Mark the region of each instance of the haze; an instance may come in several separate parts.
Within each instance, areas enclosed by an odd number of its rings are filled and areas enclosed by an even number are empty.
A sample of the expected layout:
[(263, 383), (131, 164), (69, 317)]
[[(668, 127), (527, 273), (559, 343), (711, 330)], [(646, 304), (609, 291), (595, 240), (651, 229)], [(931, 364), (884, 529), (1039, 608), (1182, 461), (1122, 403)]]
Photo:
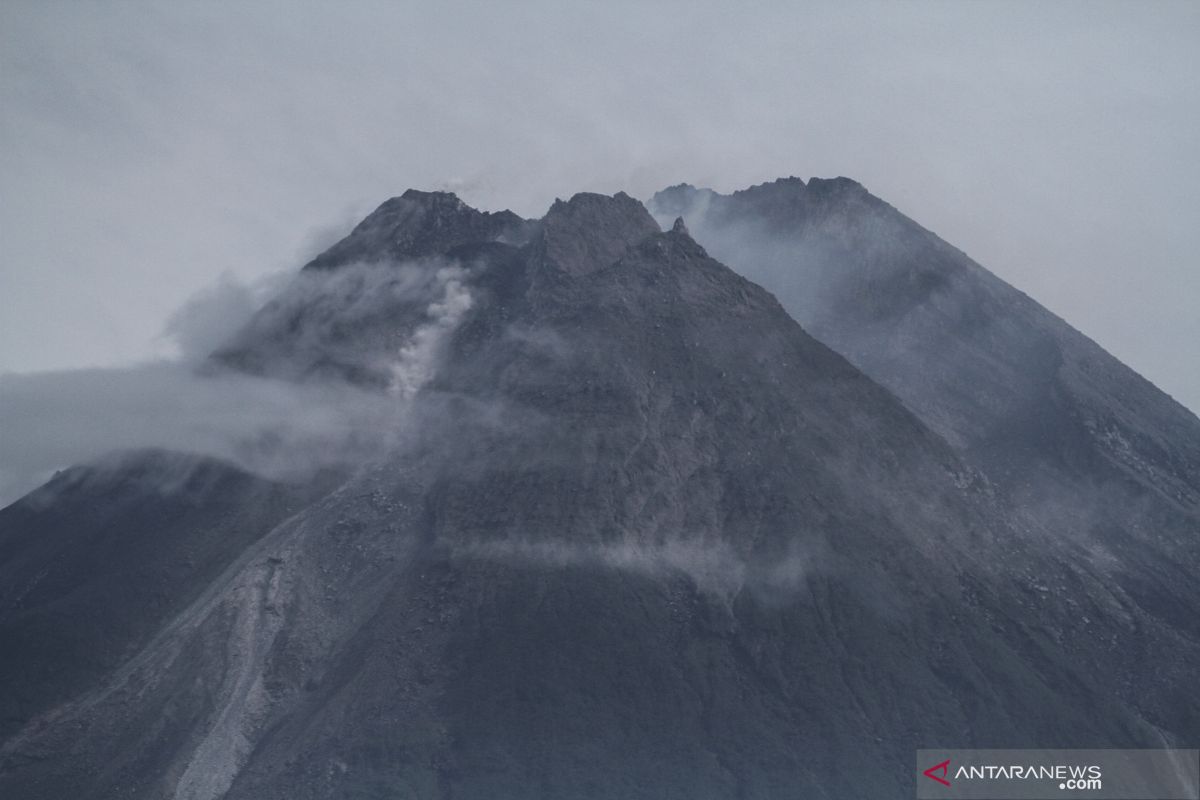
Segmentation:
[(1056, 312), (1193, 410), (1200, 409), (1199, 341), (1200, 161), (1200, 6), (1193, 4), (654, 4), (329, 4), (64, 4), (9, 1), (0, 6), (0, 292), (0, 372), (126, 365), (173, 353), (173, 339), (160, 335), (175, 309), (220, 280), (248, 283), (298, 266), (388, 197), (410, 187), (452, 189), (473, 206), (540, 216), (557, 195), (624, 190), (640, 198), (681, 180), (726, 191), (782, 176), (850, 176)]

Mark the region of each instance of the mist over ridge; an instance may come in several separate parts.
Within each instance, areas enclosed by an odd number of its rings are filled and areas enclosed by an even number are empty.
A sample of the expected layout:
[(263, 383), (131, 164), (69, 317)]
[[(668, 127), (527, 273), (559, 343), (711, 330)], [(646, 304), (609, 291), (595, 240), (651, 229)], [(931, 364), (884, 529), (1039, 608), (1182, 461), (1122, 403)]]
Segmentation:
[(156, 338), (171, 311), (223, 271), (244, 282), (294, 267), (340, 238), (382, 199), (409, 186), (452, 191), (477, 208), (537, 218), (558, 195), (624, 190), (641, 199), (682, 180), (726, 193), (783, 175), (850, 175), (1061, 316), (1194, 411), (1200, 406), (1200, 365), (1186, 347), (1200, 336), (1194, 305), (1200, 175), (1190, 144), (1200, 137), (1199, 12), (1190, 2), (1157, 2), (1149, 9), (1109, 2), (1086, 13), (1076, 4), (883, 5), (870, 0), (825, 4), (762, 4), (745, 13), (719, 5), (611, 4), (582, 9), (536, 0), (518, 8), (406, 7), (360, 3), (282, 11), (269, 0), (227, 8), (119, 2), (104, 9), (15, 1), (0, 8), (0, 102), (8, 112), (0, 136), (0, 182), (11, 189), (0, 213), (7, 253), (0, 294), (15, 299), (0, 318), (0, 373), (132, 364), (167, 354)]

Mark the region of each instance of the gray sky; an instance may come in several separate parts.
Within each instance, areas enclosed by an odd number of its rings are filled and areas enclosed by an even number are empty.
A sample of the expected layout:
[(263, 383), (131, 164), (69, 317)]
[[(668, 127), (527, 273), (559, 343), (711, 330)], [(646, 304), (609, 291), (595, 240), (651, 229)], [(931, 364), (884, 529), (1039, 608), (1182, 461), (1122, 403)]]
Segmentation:
[(1026, 4), (574, 3), (85, 4), (4, 0), (0, 14), (0, 372), (127, 364), (171, 351), (161, 332), (173, 310), (225, 273), (244, 281), (297, 266), (383, 200), (409, 187), (453, 189), (474, 206), (540, 216), (556, 196), (623, 189), (641, 198), (681, 180), (726, 191), (785, 175), (851, 176), (1071, 322), (1192, 409), (1200, 410), (1200, 157), (1200, 4)]

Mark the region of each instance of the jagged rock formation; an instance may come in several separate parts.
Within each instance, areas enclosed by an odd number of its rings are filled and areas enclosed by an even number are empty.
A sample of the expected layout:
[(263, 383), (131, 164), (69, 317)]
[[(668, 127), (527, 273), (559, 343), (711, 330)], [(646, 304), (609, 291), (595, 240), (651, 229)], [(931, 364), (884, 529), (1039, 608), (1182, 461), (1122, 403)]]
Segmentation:
[(461, 245), (492, 241), (523, 242), (530, 234), (531, 224), (510, 211), (494, 213), (482, 212), (465, 205), (455, 194), (447, 192), (426, 192), (410, 189), (400, 196), (391, 198), (356, 226), (352, 232), (306, 265), (307, 270), (326, 270), (357, 262), (400, 261), (443, 254)]
[[(15, 711), (0, 749), (0, 795), (25, 797), (324, 798), (332, 797), (549, 798), (885, 797), (911, 793), (912, 752), (919, 746), (1149, 746), (1194, 740), (1200, 725), (1193, 687), (1200, 642), (1194, 620), (1137, 600), (1122, 579), (1133, 569), (1159, 580), (1160, 550), (1148, 545), (1140, 567), (1123, 551), (1093, 552), (1014, 511), (968, 450), (799, 326), (769, 293), (712, 258), (680, 222), (664, 234), (641, 204), (626, 196), (575, 195), (534, 224), (472, 211), (451, 196), (405, 193), (319, 259), (318, 278), (265, 310), (213, 363), (312, 381), (335, 374), (403, 399), (388, 456), (310, 488), (251, 487), (306, 499), (263, 504), (253, 519), (210, 509), (251, 504), (235, 493), (171, 495), (151, 520), (119, 516), (131, 562), (152, 537), (155, 575), (189, 551), (200, 512), (211, 553), (202, 569), (169, 573), (179, 591), (119, 640), (120, 655), (29, 695), (17, 684), (4, 702)], [(46, 577), (46, 591), (0, 607), (0, 635), (53, 614), (78, 577), (109, 550), (38, 549), (33, 540), (78, 536), (70, 502), (142, 506), (127, 467), (99, 497), (63, 487), (52, 503), (28, 497), (0, 513), (1, 567)]]

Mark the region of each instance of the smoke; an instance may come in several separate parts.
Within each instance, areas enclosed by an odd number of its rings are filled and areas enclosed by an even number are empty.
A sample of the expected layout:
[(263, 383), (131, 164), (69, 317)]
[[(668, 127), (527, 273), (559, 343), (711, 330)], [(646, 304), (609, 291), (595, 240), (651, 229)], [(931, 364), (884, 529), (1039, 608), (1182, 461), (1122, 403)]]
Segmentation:
[(231, 460), (252, 471), (284, 479), (370, 453), (369, 441), (357, 433), (386, 420), (394, 409), (388, 399), (344, 384), (300, 386), (277, 380), (226, 373), (205, 376), (182, 362), (164, 362), (123, 369), (100, 369), (3, 376), (0, 380), (0, 425), (6, 430), (0, 448), (0, 502), (9, 501), (32, 488), (47, 471), (87, 461), (115, 450), (147, 448), (178, 450)]
[(223, 273), (216, 283), (197, 292), (168, 316), (161, 338), (170, 340), (182, 360), (192, 362), (204, 359), (229, 339), (230, 332), (244, 327), (269, 298), (278, 294), (284, 287), (289, 276), (285, 273), (271, 274), (246, 284), (228, 273)]
[(763, 563), (743, 557), (726, 542), (719, 539), (707, 540), (682, 536), (657, 543), (626, 541), (598, 544), (581, 544), (557, 541), (509, 540), (461, 544), (455, 547), (454, 556), (459, 558), (489, 560), (516, 565), (558, 569), (574, 566), (611, 569), (656, 578), (682, 574), (690, 579), (700, 591), (730, 600), (747, 588), (761, 598), (789, 594), (801, 587), (812, 562), (796, 549), (783, 556)]
[[(171, 316), (164, 335), (177, 343), (179, 358), (127, 367), (0, 375), (0, 504), (7, 504), (34, 488), (57, 469), (97, 459), (114, 451), (147, 448), (180, 451), (228, 460), (254, 473), (277, 479), (301, 479), (319, 469), (368, 462), (394, 446), (413, 398), (435, 373), (446, 341), (473, 304), (464, 268), (439, 261), (433, 263), (357, 265), (328, 273), (299, 275), (255, 314), (256, 303), (278, 280), (245, 287), (227, 276), (190, 299)], [(261, 374), (216, 366), (202, 357), (221, 347), (246, 359), (284, 365), (278, 372)], [(345, 325), (371, 324), (377, 339), (356, 345), (343, 341)], [(354, 379), (372, 371), (391, 376), (390, 384)], [(311, 365), (332, 363), (344, 369), (314, 371)]]
[(417, 329), (412, 338), (400, 351), (399, 358), (392, 368), (391, 392), (405, 399), (411, 399), (431, 378), (441, 345), (472, 305), (472, 297), (463, 284), (464, 270), (456, 267), (445, 267), (436, 272), (436, 280), (444, 286), (444, 294), (440, 300), (429, 305), (427, 314), (431, 321)]
[[(781, 180), (728, 196), (704, 190), (662, 192), (649, 205), (657, 220), (682, 215), (692, 235), (714, 257), (772, 292), (790, 315), (810, 333), (895, 394), (951, 444), (962, 449), (986, 436), (989, 421), (1018, 411), (1055, 373), (1059, 339), (1074, 332), (1056, 332), (1033, 302), (969, 260), (963, 254), (857, 188), (812, 184), (805, 189)], [(830, 192), (843, 192), (835, 202), (823, 199)], [(963, 413), (972, 404), (986, 413)]]
[[(860, 221), (837, 215), (822, 215), (818, 221), (802, 211), (785, 220), (767, 219), (762, 208), (737, 202), (737, 196), (720, 195), (706, 188), (678, 194), (665, 192), (648, 201), (647, 207), (660, 225), (669, 226), (676, 216), (682, 217), (692, 237), (714, 257), (775, 294), (791, 315), (811, 332), (837, 313), (836, 302), (855, 289), (856, 271), (847, 267), (848, 263), (860, 267), (879, 251), (893, 252), (905, 243), (892, 223), (876, 213), (865, 213)], [(795, 202), (794, 197), (776, 197), (776, 206), (789, 209)], [(870, 226), (870, 235), (863, 235), (863, 225)]]

